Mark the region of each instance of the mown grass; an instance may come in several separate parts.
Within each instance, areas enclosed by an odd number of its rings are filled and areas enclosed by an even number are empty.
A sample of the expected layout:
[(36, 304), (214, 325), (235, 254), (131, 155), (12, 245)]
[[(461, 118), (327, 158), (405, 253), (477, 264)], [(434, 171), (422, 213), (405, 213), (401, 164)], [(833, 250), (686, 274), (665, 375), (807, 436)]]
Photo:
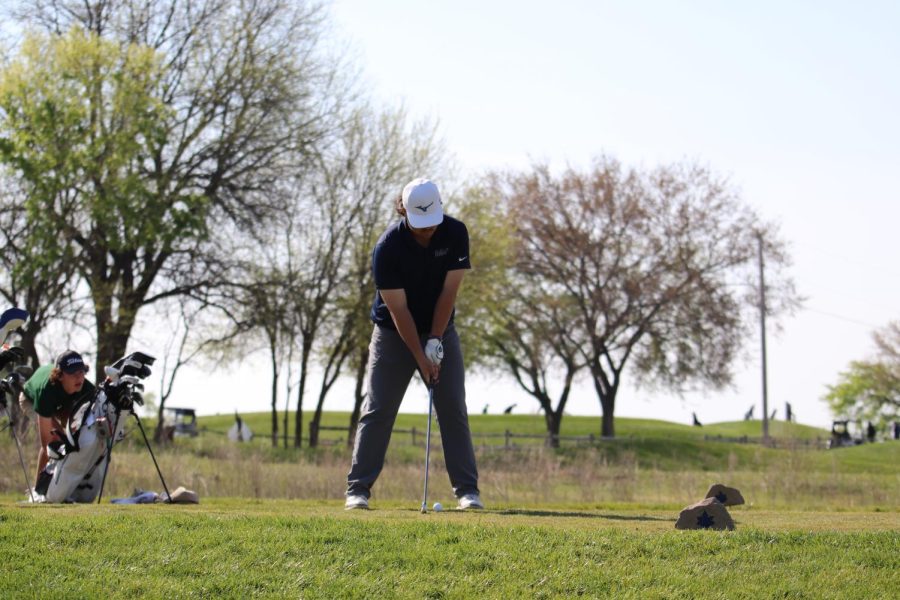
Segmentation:
[(599, 597), (650, 598), (695, 597), (744, 598), (770, 597), (895, 598), (900, 570), (900, 516), (896, 513), (771, 513), (752, 509), (734, 510), (739, 530), (727, 533), (675, 531), (673, 513), (643, 509), (599, 508), (559, 511), (509, 508), (478, 513), (428, 513), (398, 507), (346, 514), (337, 503), (219, 499), (196, 506), (42, 506), (0, 505), (0, 597), (259, 597), (348, 598)]
[[(423, 440), (412, 446), (408, 433), (396, 436), (372, 499), (373, 511), (345, 513), (341, 506), (350, 454), (336, 432), (326, 432), (332, 442), (319, 449), (274, 448), (263, 435), (249, 444), (230, 444), (221, 434), (234, 421), (232, 416), (202, 418), (210, 432), (155, 449), (170, 489), (182, 484), (201, 493), (200, 506), (22, 505), (23, 479), (13, 443), (4, 434), (0, 443), (0, 597), (413, 597), (417, 598), (614, 596), (628, 598), (897, 597), (900, 567), (900, 443), (880, 443), (828, 451), (801, 444), (772, 446), (704, 440), (704, 435), (751, 436), (753, 423), (720, 424), (699, 429), (659, 421), (619, 419), (617, 440), (552, 449), (526, 439), (509, 450), (496, 442), (478, 443), (479, 434), (509, 428), (521, 433), (544, 431), (539, 417), (524, 415), (472, 415), (482, 491), (489, 510), (479, 513), (418, 513), (422, 481)], [(739, 487), (749, 503), (730, 510), (738, 526), (734, 533), (674, 531), (679, 509), (698, 500), (715, 481)], [(104, 498), (130, 495), (134, 488), (163, 490), (138, 432), (116, 447)], [(454, 506), (436, 435), (430, 499)], [(584, 435), (597, 427), (597, 419), (570, 417), (563, 435)], [(781, 439), (815, 438), (821, 431), (785, 423)], [(423, 427), (422, 415), (400, 415), (397, 428)], [(258, 433), (266, 432), (267, 414), (245, 416)], [(329, 413), (325, 423), (346, 424), (346, 414)], [(30, 439), (27, 460), (33, 466), (35, 449)]]

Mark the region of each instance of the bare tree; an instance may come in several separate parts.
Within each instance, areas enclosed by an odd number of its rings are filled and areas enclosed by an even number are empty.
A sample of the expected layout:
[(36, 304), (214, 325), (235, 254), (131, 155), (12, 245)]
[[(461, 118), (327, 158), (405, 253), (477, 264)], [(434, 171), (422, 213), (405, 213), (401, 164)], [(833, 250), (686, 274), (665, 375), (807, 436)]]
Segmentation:
[[(271, 439), (273, 447), (278, 445), (279, 428), (278, 411), (278, 392), (283, 370), (292, 361), (296, 321), (293, 317), (293, 301), (289, 292), (293, 260), (293, 256), (294, 212), (289, 210), (279, 222), (247, 236), (239, 232), (224, 237), (220, 250), (222, 275), (216, 278), (217, 284), (207, 289), (199, 299), (217, 326), (215, 334), (208, 331), (204, 334), (208, 341), (203, 352), (223, 362), (242, 360), (263, 349), (268, 355), (271, 371)], [(277, 189), (280, 194), (289, 186), (281, 185)], [(286, 422), (284, 432), (286, 442), (288, 433)]]
[(157, 408), (157, 422), (154, 434), (154, 441), (161, 443), (165, 441), (164, 428), (164, 416), (166, 403), (174, 388), (174, 383), (179, 371), (185, 366), (197, 355), (199, 351), (187, 349), (192, 327), (196, 312), (191, 311), (182, 303), (179, 307), (179, 317), (169, 337), (160, 362), (159, 372), (160, 384), (160, 396)]
[(328, 309), (319, 324), (329, 333), (318, 354), (325, 370), (313, 419), (310, 425), (311, 445), (317, 444), (313, 431), (317, 432), (326, 395), (342, 370), (348, 368), (355, 378), (354, 404), (348, 430), (348, 444), (352, 444), (365, 392), (364, 381), (372, 325), (368, 314), (375, 291), (371, 273), (371, 254), (378, 237), (395, 215), (394, 205), (400, 189), (409, 180), (423, 173), (438, 178), (447, 170), (448, 159), (442, 144), (436, 135), (436, 125), (428, 120), (412, 121), (404, 108), (377, 110), (362, 105), (352, 113), (324, 168), (328, 183), (326, 189), (332, 190), (349, 219), (326, 221), (341, 227), (329, 236), (342, 238), (341, 255)]
[[(574, 380), (585, 365), (579, 349), (579, 343), (568, 326), (576, 316), (575, 307), (568, 298), (542, 295), (539, 286), (523, 285), (511, 289), (504, 303), (496, 308), (495, 322), (499, 328), (491, 330), (482, 330), (486, 339), (493, 347), (493, 351), (511, 373), (519, 386), (538, 401), (544, 414), (549, 446), (558, 447), (561, 424)], [(562, 380), (557, 397), (555, 399), (552, 391), (553, 381)]]
[[(730, 383), (731, 368), (754, 320), (746, 318), (755, 304), (746, 301), (755, 265), (757, 232), (765, 231), (767, 263), (780, 269), (790, 262), (773, 227), (763, 224), (728, 185), (703, 168), (691, 165), (663, 167), (646, 172), (624, 168), (614, 160), (601, 157), (586, 174), (571, 169), (556, 177), (545, 167), (535, 167), (531, 173), (510, 176), (495, 186), (495, 195), (506, 202), (515, 225), (516, 273), (547, 298), (541, 304), (561, 302), (576, 311), (563, 322), (555, 309), (542, 311), (532, 304), (534, 314), (548, 313), (539, 322), (553, 332), (548, 339), (556, 343), (569, 339), (589, 373), (603, 412), (601, 435), (613, 436), (615, 401), (626, 365), (631, 364), (639, 381), (679, 391), (696, 384), (719, 388)], [(783, 314), (799, 301), (789, 278), (773, 279), (769, 308), (773, 315)]]
[[(292, 302), (292, 317), (296, 320), (296, 342), (299, 355), (299, 375), (295, 419), (295, 447), (302, 444), (303, 402), (315, 348), (320, 336), (336, 311), (337, 293), (344, 277), (344, 259), (349, 248), (351, 226), (357, 212), (355, 205), (344, 196), (341, 189), (335, 186), (325, 165), (305, 189), (298, 190), (303, 223), (300, 234), (288, 242), (294, 245), (294, 255), (297, 259), (288, 275), (289, 281), (288, 293)], [(316, 419), (321, 416), (321, 405), (316, 410)]]

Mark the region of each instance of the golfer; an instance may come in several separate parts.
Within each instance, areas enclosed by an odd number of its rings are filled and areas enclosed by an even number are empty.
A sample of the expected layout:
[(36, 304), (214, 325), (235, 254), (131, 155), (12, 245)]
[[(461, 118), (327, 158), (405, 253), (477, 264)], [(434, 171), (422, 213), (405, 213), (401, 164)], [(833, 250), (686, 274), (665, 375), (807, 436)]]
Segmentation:
[(41, 448), (39, 454), (35, 490), (41, 492), (40, 478), (49, 459), (48, 446), (53, 442), (61, 442), (64, 438), (64, 429), (68, 424), (74, 407), (83, 401), (91, 399), (96, 391), (95, 386), (84, 378), (90, 367), (84, 363), (80, 354), (72, 350), (67, 350), (58, 356), (54, 364), (44, 365), (37, 369), (24, 385), (20, 403), (24, 413), (36, 413), (37, 417)]
[(438, 417), (446, 467), (459, 509), (483, 509), (478, 490), (478, 476), (465, 403), (464, 368), (459, 338), (453, 324), (454, 305), (465, 271), (470, 268), (468, 231), (462, 222), (444, 214), (438, 188), (433, 182), (419, 177), (404, 187), (395, 209), (401, 217), (382, 234), (373, 251), (372, 266), (376, 292), (371, 312), (374, 328), (369, 349), (367, 397), (358, 426), (348, 480), (345, 509), (367, 508), (372, 486), (382, 470), (386, 452), (399, 406), (411, 379), (417, 371), (426, 384), (433, 386), (434, 408)]

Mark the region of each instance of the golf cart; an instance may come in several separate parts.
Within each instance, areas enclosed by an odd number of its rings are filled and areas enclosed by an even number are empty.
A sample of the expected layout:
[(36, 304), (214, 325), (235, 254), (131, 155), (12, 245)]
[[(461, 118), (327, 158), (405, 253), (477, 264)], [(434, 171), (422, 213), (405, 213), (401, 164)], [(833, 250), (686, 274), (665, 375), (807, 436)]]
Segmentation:
[(850, 420), (834, 420), (832, 425), (831, 434), (831, 438), (828, 443), (828, 448), (830, 449), (858, 445), (862, 440), (857, 440), (852, 437), (849, 430)]
[(189, 408), (185, 408), (165, 407), (164, 412), (163, 428), (166, 438), (171, 440), (177, 437), (195, 437), (199, 434), (196, 422), (196, 418), (195, 409)]

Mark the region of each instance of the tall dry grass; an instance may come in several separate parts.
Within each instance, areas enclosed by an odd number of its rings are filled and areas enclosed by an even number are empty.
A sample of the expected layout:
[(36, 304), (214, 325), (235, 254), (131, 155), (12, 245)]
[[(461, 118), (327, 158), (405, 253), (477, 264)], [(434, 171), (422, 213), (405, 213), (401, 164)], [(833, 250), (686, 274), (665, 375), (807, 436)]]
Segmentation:
[[(687, 464), (683, 470), (664, 470), (640, 464), (632, 453), (621, 453), (612, 461), (601, 449), (589, 448), (563, 454), (541, 447), (524, 447), (511, 450), (483, 448), (478, 449), (481, 494), (489, 506), (578, 506), (631, 503), (649, 506), (682, 506), (702, 498), (710, 485), (719, 482), (738, 487), (752, 507), (796, 509), (900, 509), (900, 473), (851, 473), (823, 469), (808, 450), (784, 450), (782, 460), (752, 469), (734, 459), (726, 460), (718, 470), (702, 470)], [(160, 467), (170, 489), (181, 485), (199, 492), (199, 496), (342, 500), (350, 458), (345, 448), (326, 448), (316, 451), (273, 450), (265, 446), (198, 442), (156, 449)], [(424, 451), (421, 447), (401, 446), (390, 449), (384, 470), (373, 490), (373, 500), (418, 503), (422, 489)], [(136, 489), (163, 491), (147, 449), (133, 440), (115, 448), (104, 498), (128, 496)], [(24, 494), (25, 484), (14, 446), (5, 436), (0, 442), (0, 494)], [(439, 445), (432, 455), (430, 497), (446, 503), (454, 500)], [(30, 442), (27, 457), (30, 477), (35, 464), (36, 449)]]

